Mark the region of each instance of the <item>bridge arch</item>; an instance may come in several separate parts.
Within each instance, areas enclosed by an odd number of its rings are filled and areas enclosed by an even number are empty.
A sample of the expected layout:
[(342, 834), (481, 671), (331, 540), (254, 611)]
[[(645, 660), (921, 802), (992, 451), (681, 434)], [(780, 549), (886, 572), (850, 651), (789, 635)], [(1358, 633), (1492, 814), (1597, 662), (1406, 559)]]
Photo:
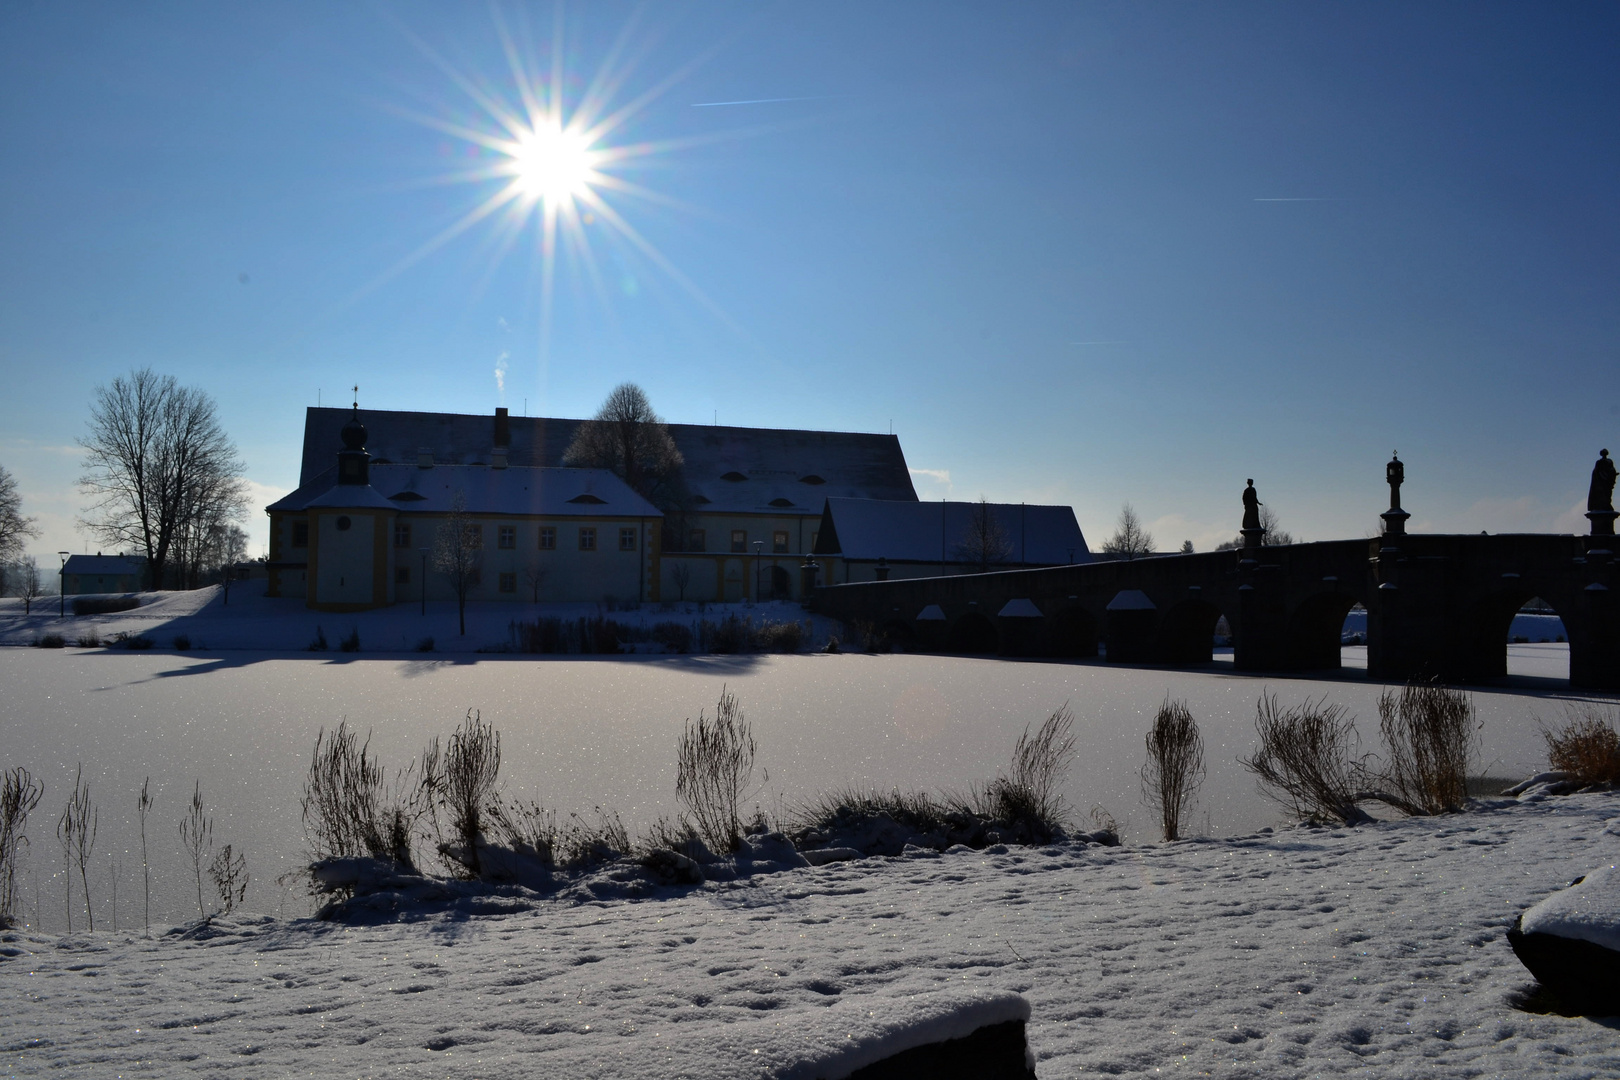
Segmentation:
[(946, 638), (946, 648), (949, 652), (971, 654), (998, 654), (1000, 647), (1000, 637), (994, 624), (988, 617), (977, 611), (969, 611), (957, 619), (951, 626)]
[(1347, 614), (1358, 602), (1358, 598), (1347, 592), (1335, 590), (1311, 595), (1295, 606), (1289, 617), (1288, 626), (1289, 663), (1292, 670), (1336, 670), (1340, 668), (1343, 627)]
[(1214, 604), (1201, 598), (1182, 600), (1164, 612), (1160, 626), (1160, 649), (1162, 662), (1172, 665), (1200, 665), (1212, 662), (1214, 638), (1217, 624), (1224, 613)]
[(1100, 625), (1098, 619), (1085, 608), (1076, 605), (1060, 609), (1051, 615), (1051, 652), (1053, 656), (1069, 658), (1097, 657)]
[(1558, 601), (1533, 590), (1532, 585), (1512, 583), (1488, 592), (1475, 602), (1465, 637), (1454, 645), (1456, 653), (1454, 665), (1465, 678), (1473, 680), (1500, 678), (1507, 676), (1507, 657), (1513, 620), (1526, 604), (1540, 596), (1563, 621), (1567, 641), (1569, 623), (1565, 610)]

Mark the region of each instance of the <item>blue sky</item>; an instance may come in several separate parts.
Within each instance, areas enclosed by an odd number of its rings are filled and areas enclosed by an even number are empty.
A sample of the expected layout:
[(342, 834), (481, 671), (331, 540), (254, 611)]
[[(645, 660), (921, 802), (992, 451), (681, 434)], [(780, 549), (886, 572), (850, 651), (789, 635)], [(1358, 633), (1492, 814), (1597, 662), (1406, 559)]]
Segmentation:
[[(466, 4), (5, 4), (0, 16), (0, 362), (7, 399), (0, 454), (45, 530), (38, 551), (95, 549), (75, 528), (77, 453), (93, 386), (145, 364), (211, 392), (247, 463), (259, 507), (295, 484), (304, 407), (341, 402), (357, 382), (363, 407), (588, 416), (616, 382), (638, 381), (668, 420), (897, 433), (923, 496), (1069, 503), (1095, 545), (1130, 501), (1166, 548), (1191, 538), (1202, 551), (1236, 531), (1246, 476), (1289, 529), (1309, 540), (1369, 535), (1386, 503), (1382, 463), (1399, 447), (1414, 530), (1577, 530), (1596, 450), (1620, 443), (1620, 36), (1620, 7), (1612, 4), (614, 4), (557, 8)], [(467, 85), (517, 102), (502, 34), (541, 77), (561, 51), (564, 106), (574, 109), (603, 65), (622, 76), (611, 103), (637, 106), (606, 142), (663, 146), (618, 171), (647, 194), (603, 193), (647, 251), (599, 219), (583, 229), (595, 266), (560, 255), (547, 320), (534, 228), (509, 239), (491, 218), (409, 261), (502, 182), (433, 182), (500, 157), (442, 129), (443, 123), (497, 131)]]

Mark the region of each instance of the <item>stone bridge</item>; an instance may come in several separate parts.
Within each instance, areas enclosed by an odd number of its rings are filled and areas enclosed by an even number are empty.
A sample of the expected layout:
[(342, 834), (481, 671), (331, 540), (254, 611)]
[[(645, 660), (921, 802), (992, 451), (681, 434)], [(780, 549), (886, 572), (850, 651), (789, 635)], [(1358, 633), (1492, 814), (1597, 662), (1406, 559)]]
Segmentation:
[(1382, 681), (1432, 676), (1453, 683), (1474, 683), (1506, 675), (1506, 642), (1511, 619), (1528, 600), (1540, 596), (1561, 616), (1569, 642), (1572, 686), (1620, 689), (1620, 573), (1612, 551), (1615, 537), (1529, 534), (1429, 535), (1396, 533), (1369, 540), (1336, 541), (968, 575), (832, 585), (815, 590), (814, 610), (850, 624), (869, 624), (906, 649), (1019, 656), (1082, 657), (1097, 655), (1101, 644), (1109, 661), (1177, 666), (1210, 662), (1217, 620), (1227, 618), (1238, 670), (1286, 672), (1338, 669), (1342, 628), (1346, 613), (1358, 602), (1368, 611), (1368, 670)]

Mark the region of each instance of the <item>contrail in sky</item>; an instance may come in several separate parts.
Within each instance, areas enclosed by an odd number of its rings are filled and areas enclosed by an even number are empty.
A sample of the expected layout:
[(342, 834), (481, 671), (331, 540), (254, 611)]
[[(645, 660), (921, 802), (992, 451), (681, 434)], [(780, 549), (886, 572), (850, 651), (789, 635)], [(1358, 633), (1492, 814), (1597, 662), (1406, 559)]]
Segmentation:
[(1341, 201), (1340, 199), (1329, 197), (1270, 197), (1268, 198), (1256, 198), (1252, 201), (1261, 202), (1298, 202), (1321, 201)]
[(1116, 345), (1129, 343), (1128, 340), (1108, 340), (1076, 341), (1070, 343), (1073, 345), (1091, 346), (1100, 345)]
[(769, 103), (826, 100), (847, 96), (848, 95), (823, 95), (819, 96), (797, 97), (784, 97), (699, 103), (694, 103), (689, 107), (710, 107), (748, 105)]

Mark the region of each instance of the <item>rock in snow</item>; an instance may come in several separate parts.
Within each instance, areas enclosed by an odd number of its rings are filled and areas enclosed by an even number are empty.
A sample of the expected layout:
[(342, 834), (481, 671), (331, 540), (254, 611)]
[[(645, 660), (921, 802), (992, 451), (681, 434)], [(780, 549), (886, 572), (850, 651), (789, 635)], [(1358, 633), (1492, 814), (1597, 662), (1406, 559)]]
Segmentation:
[(1527, 910), (1507, 936), (1514, 952), (1540, 983), (1568, 1008), (1582, 1014), (1604, 1016), (1620, 1015), (1620, 877), (1614, 864), (1592, 871), (1564, 890), (1556, 892)]

